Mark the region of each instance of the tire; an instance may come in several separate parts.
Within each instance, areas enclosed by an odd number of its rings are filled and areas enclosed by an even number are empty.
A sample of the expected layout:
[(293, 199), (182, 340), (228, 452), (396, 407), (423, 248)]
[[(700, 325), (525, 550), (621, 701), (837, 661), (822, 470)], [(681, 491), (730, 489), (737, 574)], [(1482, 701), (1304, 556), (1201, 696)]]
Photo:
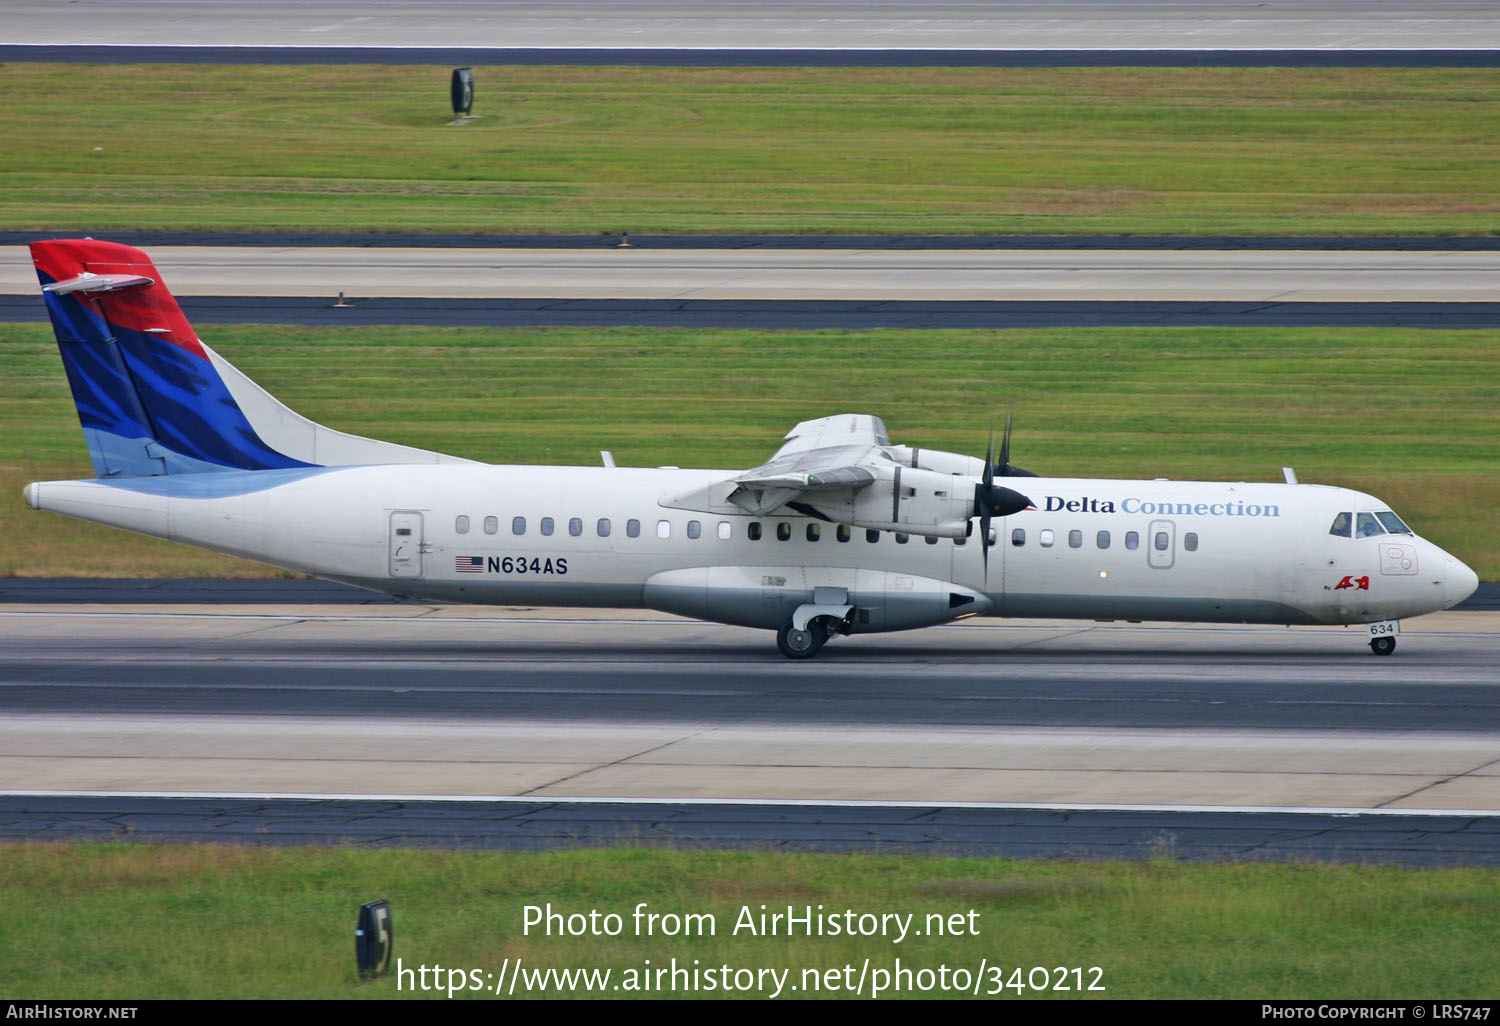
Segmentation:
[(817, 624), (811, 622), (805, 630), (797, 631), (789, 621), (779, 629), (777, 635), (777, 645), (782, 655), (790, 659), (809, 659), (816, 655), (827, 639), (826, 631), (820, 631)]
[(1388, 636), (1383, 636), (1371, 640), (1369, 644), (1373, 654), (1379, 656), (1388, 656), (1392, 654), (1396, 647), (1396, 638)]

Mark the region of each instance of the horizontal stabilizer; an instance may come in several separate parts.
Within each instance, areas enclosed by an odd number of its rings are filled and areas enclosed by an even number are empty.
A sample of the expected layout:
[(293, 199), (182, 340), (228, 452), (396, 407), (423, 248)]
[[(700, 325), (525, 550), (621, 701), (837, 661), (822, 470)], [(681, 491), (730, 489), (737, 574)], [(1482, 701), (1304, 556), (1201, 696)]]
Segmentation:
[(106, 292), (133, 287), (154, 285), (155, 281), (151, 278), (139, 275), (121, 274), (97, 274), (85, 272), (70, 279), (43, 285), (43, 292), (63, 295), (78, 291), (89, 292)]

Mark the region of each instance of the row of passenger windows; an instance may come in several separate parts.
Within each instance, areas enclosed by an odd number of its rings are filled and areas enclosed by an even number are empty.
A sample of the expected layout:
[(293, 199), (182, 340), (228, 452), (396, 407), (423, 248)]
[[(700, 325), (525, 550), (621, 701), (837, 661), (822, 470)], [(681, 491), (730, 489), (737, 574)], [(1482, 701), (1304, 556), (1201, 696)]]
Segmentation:
[[(598, 518), (593, 527), (598, 537), (610, 537), (614, 528), (610, 518)], [(527, 534), (528, 525), (526, 516), (511, 517), (510, 533), (518, 536)], [(699, 520), (688, 520), (684, 531), (689, 539), (699, 539), (703, 533), (703, 526)], [(455, 533), (462, 535), (471, 532), (472, 520), (467, 514), (455, 517)], [(805, 525), (805, 538), (811, 542), (820, 541), (822, 534), (822, 524), (814, 522)], [(792, 525), (787, 522), (777, 522), (774, 535), (782, 542), (792, 538)], [(499, 519), (493, 515), (482, 519), (482, 532), (492, 535), (499, 533)], [(556, 521), (550, 517), (542, 517), (539, 522), (540, 535), (551, 536), (556, 532)], [(575, 537), (584, 534), (584, 520), (576, 517), (569, 519), (567, 526), (568, 534)], [(751, 541), (758, 541), (764, 536), (762, 522), (752, 521), (748, 524), (747, 535)], [(671, 538), (672, 521), (657, 520), (655, 533), (658, 538)], [(631, 538), (640, 537), (641, 520), (629, 519), (625, 523), (625, 535)], [(718, 539), (727, 540), (732, 537), (733, 527), (729, 521), (719, 521), (716, 530)], [(834, 534), (839, 542), (849, 542), (853, 536), (849, 525), (836, 525)], [(865, 530), (867, 542), (876, 543), (883, 532), (875, 530)], [(904, 544), (910, 541), (910, 535), (895, 533), (896, 542)], [(926, 538), (927, 543), (936, 545), (938, 538)], [(955, 544), (963, 544), (964, 539), (957, 539)]]
[[(610, 518), (600, 518), (595, 522), (594, 529), (598, 537), (610, 537), (614, 527)], [(511, 517), (510, 532), (515, 536), (525, 535), (528, 529), (527, 518), (523, 516)], [(551, 517), (542, 517), (539, 522), (539, 533), (544, 536), (552, 536), (556, 531), (556, 521)], [(567, 531), (570, 536), (578, 537), (584, 533), (584, 520), (575, 517), (568, 520)], [(460, 535), (469, 533), (472, 519), (466, 515), (460, 515), (455, 518), (455, 532)], [(626, 536), (632, 538), (640, 537), (642, 523), (636, 519), (628, 519), (625, 525)], [(499, 529), (498, 517), (488, 516), (482, 520), (482, 528), (485, 534), (497, 534)], [(701, 521), (691, 520), (686, 524), (686, 534), (691, 539), (699, 539), (702, 535)], [(671, 521), (659, 520), (656, 526), (656, 535), (660, 538), (669, 538), (671, 534)], [(717, 534), (720, 539), (729, 539), (732, 535), (732, 524), (722, 521), (718, 523)]]
[[(808, 542), (818, 542), (822, 536), (822, 525), (816, 521), (805, 524), (804, 535)], [(778, 541), (790, 541), (793, 535), (792, 524), (782, 521), (775, 524), (775, 536)], [(598, 537), (609, 537), (614, 529), (610, 518), (599, 518), (593, 526)], [(839, 543), (848, 543), (854, 536), (849, 525), (837, 524), (832, 532)], [(688, 520), (685, 527), (687, 538), (696, 540), (702, 537), (703, 529), (700, 520)], [(757, 542), (764, 537), (763, 524), (752, 520), (747, 527), (747, 539)], [(527, 534), (527, 517), (516, 516), (511, 519), (511, 533), (518, 536)], [(1155, 532), (1152, 545), (1159, 551), (1166, 551), (1170, 546), (1169, 532)], [(1040, 547), (1051, 547), (1056, 543), (1053, 529), (1041, 529), (1037, 535)], [(671, 538), (672, 522), (664, 519), (656, 521), (656, 537), (663, 539)], [(568, 535), (576, 537), (584, 534), (584, 521), (574, 516), (567, 523)], [(539, 522), (540, 535), (550, 536), (555, 533), (556, 523), (552, 517), (542, 517)], [(1124, 536), (1124, 547), (1129, 550), (1138, 550), (1140, 542), (1139, 531), (1127, 531)], [(481, 521), (484, 534), (498, 534), (499, 519), (488, 515)], [(455, 533), (466, 534), (471, 530), (471, 517), (460, 515), (455, 518)], [(625, 535), (630, 538), (640, 537), (641, 520), (630, 519), (625, 522)], [(1094, 538), (1098, 549), (1110, 549), (1111, 532), (1100, 529)], [(1196, 551), (1199, 545), (1196, 532), (1186, 532), (1182, 538), (1185, 551)], [(1075, 529), (1068, 532), (1067, 544), (1071, 548), (1082, 548), (1083, 531)], [(717, 525), (717, 537), (725, 541), (732, 537), (732, 523), (720, 520)], [(1012, 531), (1011, 544), (1019, 548), (1026, 544), (1026, 529), (1017, 528)], [(878, 543), (883, 532), (871, 529), (864, 529), (866, 543)], [(908, 544), (911, 535), (897, 532), (893, 534), (897, 544)], [(928, 536), (923, 538), (926, 544), (937, 545), (939, 538)], [(966, 538), (954, 539), (954, 545), (964, 545)]]
[[(1152, 540), (1153, 547), (1158, 551), (1169, 551), (1171, 544), (1170, 532), (1156, 531)], [(1053, 547), (1055, 543), (1055, 532), (1049, 528), (1038, 531), (1038, 542), (1041, 547)], [(1140, 545), (1140, 533), (1133, 530), (1124, 533), (1124, 547), (1128, 550), (1137, 550)], [(1082, 548), (1084, 543), (1083, 530), (1073, 529), (1068, 532), (1067, 543), (1070, 548)], [(1094, 538), (1097, 549), (1105, 550), (1111, 547), (1111, 531), (1099, 530)], [(1183, 536), (1183, 548), (1187, 551), (1197, 551), (1199, 544), (1197, 532), (1186, 532)], [(1027, 540), (1025, 529), (1017, 528), (1012, 530), (1011, 543), (1014, 547), (1023, 547)]]

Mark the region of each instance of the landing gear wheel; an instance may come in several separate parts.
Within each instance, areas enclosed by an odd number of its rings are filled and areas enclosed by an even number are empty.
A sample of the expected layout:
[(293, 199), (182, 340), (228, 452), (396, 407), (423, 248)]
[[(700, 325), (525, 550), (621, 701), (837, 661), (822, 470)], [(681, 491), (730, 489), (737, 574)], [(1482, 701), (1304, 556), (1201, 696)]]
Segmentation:
[(780, 652), (789, 659), (809, 659), (816, 655), (827, 639), (827, 633), (818, 622), (808, 623), (807, 629), (797, 630), (788, 622), (778, 630), (777, 643)]
[(1369, 643), (1372, 653), (1378, 656), (1388, 656), (1392, 654), (1396, 647), (1396, 639), (1393, 637), (1384, 636), (1372, 639)]

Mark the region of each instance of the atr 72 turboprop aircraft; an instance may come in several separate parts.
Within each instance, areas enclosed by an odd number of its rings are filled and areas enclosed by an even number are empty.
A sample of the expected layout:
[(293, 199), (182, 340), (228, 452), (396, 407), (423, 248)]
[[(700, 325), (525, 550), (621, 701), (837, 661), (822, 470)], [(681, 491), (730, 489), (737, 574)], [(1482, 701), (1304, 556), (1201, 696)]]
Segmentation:
[(1392, 653), (1401, 618), (1452, 607), (1477, 589), (1469, 566), (1413, 533), (1379, 498), (1340, 487), (1286, 484), (1040, 478), (1009, 464), (1008, 430), (997, 461), (894, 444), (876, 417), (848, 413), (800, 423), (766, 464), (747, 470), (635, 469), (493, 465), (337, 432), (293, 413), (197, 338), (146, 253), (94, 239), (36, 242), (31, 248), (97, 478), (29, 484), (24, 494), (31, 506), (384, 592), (438, 600), (651, 609), (777, 632), (779, 649), (790, 658), (810, 658), (833, 636), (925, 627), (976, 615), (1275, 624), (1365, 625), (1375, 654)]

